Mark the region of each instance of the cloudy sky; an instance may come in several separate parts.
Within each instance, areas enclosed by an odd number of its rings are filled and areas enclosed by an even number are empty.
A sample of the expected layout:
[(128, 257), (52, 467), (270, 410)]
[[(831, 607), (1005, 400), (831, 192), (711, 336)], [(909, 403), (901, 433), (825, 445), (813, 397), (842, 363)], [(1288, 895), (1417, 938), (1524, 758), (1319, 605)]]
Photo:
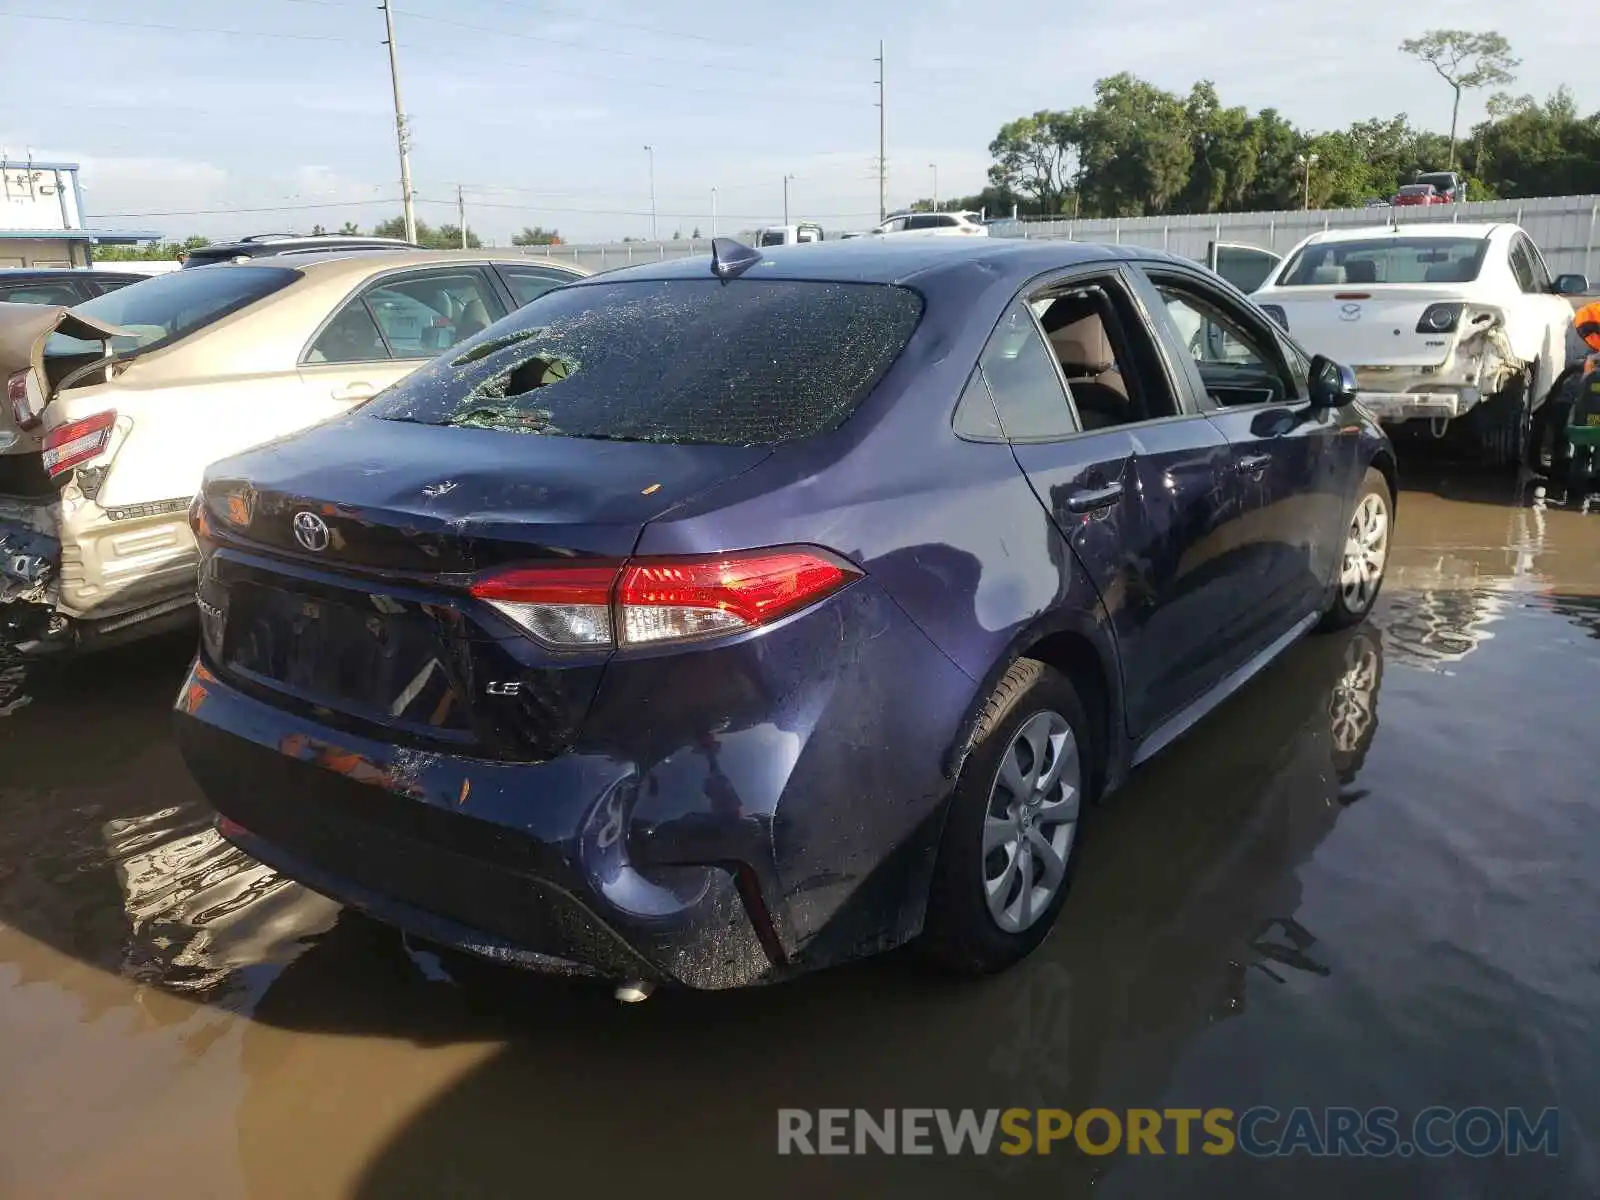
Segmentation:
[[(412, 166), (421, 219), (454, 222), (456, 186), (463, 185), (470, 227), (499, 242), (527, 223), (558, 227), (568, 241), (651, 234), (650, 144), (660, 233), (710, 231), (714, 187), (722, 233), (780, 219), (785, 175), (792, 175), (790, 213), (834, 228), (865, 228), (877, 215), (876, 43), (887, 44), (890, 207), (933, 192), (952, 197), (983, 185), (987, 144), (1003, 121), (1035, 109), (1087, 103), (1095, 78), (1126, 69), (1176, 91), (1209, 76), (1227, 103), (1276, 107), (1302, 126), (1319, 129), (1400, 111), (1442, 130), (1448, 127), (1450, 92), (1429, 70), (1396, 51), (1399, 41), (1439, 24), (1504, 32), (1523, 61), (1515, 91), (1542, 95), (1564, 81), (1587, 112), (1600, 108), (1600, 78), (1577, 44), (1594, 33), (1552, 0), (1456, 0), (1448, 8), (1350, 0), (1336, 4), (1258, 0), (973, 1), (814, 0), (806, 5), (750, 0), (394, 0), (404, 102), (413, 124)], [(229, 5), (183, 0), (8, 0), (0, 15), (6, 67), (0, 74), (0, 146), (9, 154), (82, 162), (86, 206), (95, 224), (215, 237), (380, 219), (398, 212), (399, 186), (382, 16), (371, 0), (245, 0)], [(1479, 117), (1484, 96), (1463, 103), (1463, 128)]]

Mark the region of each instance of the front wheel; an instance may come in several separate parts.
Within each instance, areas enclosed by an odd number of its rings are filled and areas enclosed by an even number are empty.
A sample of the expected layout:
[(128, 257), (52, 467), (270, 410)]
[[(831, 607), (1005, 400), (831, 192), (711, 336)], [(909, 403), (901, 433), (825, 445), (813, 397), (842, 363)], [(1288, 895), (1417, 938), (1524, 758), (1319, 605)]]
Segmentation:
[(1375, 468), (1369, 468), (1359, 491), (1347, 531), (1347, 539), (1334, 588), (1333, 600), (1320, 626), (1326, 630), (1345, 628), (1360, 623), (1369, 614), (1381, 588), (1386, 568), (1393, 509), (1391, 493), (1384, 475)]
[(1080, 826), (1094, 775), (1095, 751), (1085, 710), (1069, 679), (1038, 660), (1021, 659), (1008, 670), (987, 702), (955, 788), (945, 822), (919, 949), (939, 966), (964, 974), (979, 975), (1002, 971), (1031, 953), (1048, 935), (1066, 898), (1081, 841)]

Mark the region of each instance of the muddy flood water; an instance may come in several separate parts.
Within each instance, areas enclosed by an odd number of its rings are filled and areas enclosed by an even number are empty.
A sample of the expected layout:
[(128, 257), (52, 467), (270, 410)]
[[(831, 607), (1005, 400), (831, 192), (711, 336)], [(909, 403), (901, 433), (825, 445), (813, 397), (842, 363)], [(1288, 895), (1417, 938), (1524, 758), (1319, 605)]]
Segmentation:
[[(542, 1196), (565, 1187), (638, 1196), (717, 1188), (761, 1196), (1434, 1197), (1600, 1197), (1600, 580), (1600, 513), (1571, 512), (1491, 479), (1440, 473), (1403, 492), (1386, 592), (1369, 627), (1305, 642), (1149, 768), (1089, 823), (1076, 887), (1054, 936), (1023, 967), (987, 983), (948, 984), (893, 958), (754, 993), (657, 996), (628, 1007), (601, 991), (443, 959), (270, 873), (218, 839), (169, 739), (169, 708), (189, 653), (188, 639), (163, 641), (47, 673), (0, 675), (0, 1197), (220, 1197)], [(779, 1157), (777, 1109), (1246, 1108), (1271, 1107), (1559, 1109), (1557, 1154), (1336, 1157), (1087, 1153), (1064, 1141), (1049, 1156)]]

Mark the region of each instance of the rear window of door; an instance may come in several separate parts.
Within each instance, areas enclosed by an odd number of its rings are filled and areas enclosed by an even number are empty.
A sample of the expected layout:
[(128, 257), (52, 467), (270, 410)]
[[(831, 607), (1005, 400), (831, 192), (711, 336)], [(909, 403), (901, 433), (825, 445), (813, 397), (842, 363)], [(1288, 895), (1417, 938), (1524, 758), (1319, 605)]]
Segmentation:
[(84, 298), (73, 281), (34, 281), (12, 284), (0, 284), (0, 302), (23, 304), (72, 306), (80, 303)]
[(574, 281), (575, 276), (552, 269), (518, 266), (497, 266), (497, 270), (512, 295), (517, 307), (522, 307), (555, 288)]
[(960, 223), (958, 218), (945, 214), (921, 214), (912, 216), (906, 219), (905, 229), (909, 231), (937, 228), (955, 227)]
[(422, 271), (389, 277), (373, 284), (345, 304), (314, 338), (304, 360), (310, 363), (344, 363), (381, 360), (430, 358), (477, 334), (504, 315), (503, 307), (487, 278), (479, 269)]
[(554, 290), (512, 315), (494, 331), (412, 375), (365, 411), (374, 417), (554, 436), (733, 445), (773, 445), (825, 432), (849, 417), (899, 356), (920, 322), (924, 302), (913, 289), (882, 284), (741, 279), (727, 283), (708, 278), (586, 284)]

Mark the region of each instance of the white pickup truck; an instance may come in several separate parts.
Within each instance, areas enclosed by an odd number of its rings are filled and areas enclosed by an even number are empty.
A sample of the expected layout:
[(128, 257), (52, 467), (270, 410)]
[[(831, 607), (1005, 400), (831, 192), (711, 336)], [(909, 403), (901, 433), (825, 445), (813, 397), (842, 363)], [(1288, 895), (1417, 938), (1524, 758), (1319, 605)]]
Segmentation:
[(1587, 279), (1574, 274), (1552, 279), (1533, 240), (1516, 224), (1439, 223), (1326, 231), (1301, 241), (1251, 298), (1308, 349), (1352, 367), (1360, 385), (1359, 402), (1387, 424), (1418, 423), (1438, 438), (1460, 433), (1490, 461), (1506, 465), (1527, 461), (1535, 416), (1563, 370), (1573, 309), (1566, 296), (1587, 290)]

